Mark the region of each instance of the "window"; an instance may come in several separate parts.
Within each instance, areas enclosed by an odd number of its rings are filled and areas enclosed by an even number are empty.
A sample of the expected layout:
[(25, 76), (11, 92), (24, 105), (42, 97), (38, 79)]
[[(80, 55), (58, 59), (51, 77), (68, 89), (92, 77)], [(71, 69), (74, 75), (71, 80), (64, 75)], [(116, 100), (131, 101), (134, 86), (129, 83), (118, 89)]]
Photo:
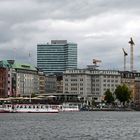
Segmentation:
[(71, 81), (77, 81), (77, 79), (71, 79)]
[(96, 91), (99, 91), (99, 88), (96, 88)]
[(80, 86), (83, 86), (83, 83), (80, 83)]
[(80, 81), (83, 81), (83, 79), (80, 79)]

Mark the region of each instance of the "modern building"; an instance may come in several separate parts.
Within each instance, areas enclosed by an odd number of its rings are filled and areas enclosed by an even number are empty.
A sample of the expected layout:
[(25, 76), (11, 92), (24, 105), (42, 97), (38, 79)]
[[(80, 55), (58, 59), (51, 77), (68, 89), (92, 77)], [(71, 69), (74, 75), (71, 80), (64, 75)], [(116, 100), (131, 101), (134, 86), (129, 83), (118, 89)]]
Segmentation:
[(6, 83), (3, 79), (4, 82), (2, 83), (5, 84), (6, 89), (5, 90), (5, 96), (30, 96), (31, 94), (35, 94), (39, 93), (39, 81), (38, 72), (36, 68), (28, 64), (18, 63), (13, 60), (2, 60), (4, 61), (0, 61), (0, 70), (5, 69), (6, 71), (6, 73), (4, 79), (8, 79), (6, 81)]
[(118, 85), (121, 83), (121, 77), (119, 72), (114, 70), (106, 70), (88, 69), (74, 69), (72, 70), (66, 70), (68, 71), (64, 72), (63, 81), (63, 92), (66, 93), (73, 94), (77, 94), (81, 97), (85, 98), (86, 99), (93, 99), (98, 102), (102, 101), (104, 98), (104, 94), (108, 88), (112, 93), (113, 93)]
[(45, 74), (54, 73), (61, 73), (68, 69), (72, 69), (77, 68), (77, 44), (73, 43), (68, 43), (67, 40), (52, 40), (50, 45), (49, 43), (46, 44), (38, 44), (37, 47), (37, 67), (42, 70)]

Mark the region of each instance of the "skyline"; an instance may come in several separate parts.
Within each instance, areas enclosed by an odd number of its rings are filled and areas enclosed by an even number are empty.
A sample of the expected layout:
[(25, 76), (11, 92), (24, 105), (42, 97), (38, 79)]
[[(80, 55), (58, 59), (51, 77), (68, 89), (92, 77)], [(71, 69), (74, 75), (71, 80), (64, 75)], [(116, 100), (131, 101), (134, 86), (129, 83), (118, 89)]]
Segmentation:
[[(54, 0), (42, 0), (40, 3), (40, 0), (25, 0), (21, 1), (15, 0), (0, 0), (0, 37), (0, 53), (1, 59), (15, 59), (21, 62), (33, 62), (36, 66), (37, 54), (37, 43), (46, 43), (56, 39), (59, 40), (67, 40), (78, 44), (78, 65), (80, 68), (92, 63), (92, 59), (97, 59), (102, 60), (101, 67), (111, 69), (123, 69), (123, 55), (122, 48), (124, 48), (128, 54), (127, 61), (127, 70), (130, 70), (130, 48), (128, 42), (131, 36), (133, 38), (136, 45), (134, 47), (134, 69), (140, 70), (139, 62), (140, 54), (138, 50), (140, 44), (139, 39), (140, 33), (140, 29), (139, 25), (140, 21), (139, 12), (140, 1), (136, 0), (133, 1), (125, 0), (123, 2), (120, 0), (115, 1), (109, 0), (104, 1), (102, 0), (73, 0), (73, 4), (71, 0), (60, 0), (62, 1)], [(30, 61), (28, 56), (30, 52), (31, 57)]]

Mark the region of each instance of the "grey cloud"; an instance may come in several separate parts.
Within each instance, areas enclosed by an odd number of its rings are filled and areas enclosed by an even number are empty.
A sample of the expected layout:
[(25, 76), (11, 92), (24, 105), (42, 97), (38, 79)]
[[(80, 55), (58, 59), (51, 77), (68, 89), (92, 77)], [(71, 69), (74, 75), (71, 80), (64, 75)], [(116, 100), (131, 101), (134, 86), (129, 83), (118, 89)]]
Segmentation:
[[(63, 0), (21, 0), (23, 1), (15, 0), (1, 0), (0, 3), (0, 54), (1, 58), (7, 59), (14, 58), (16, 54), (16, 59), (20, 61), (25, 61), (29, 62), (28, 53), (31, 52), (31, 58), (32, 63), (36, 64), (36, 47), (37, 43), (45, 43), (53, 39), (66, 39), (71, 42), (75, 42), (78, 43), (78, 60), (79, 66), (84, 66), (85, 68), (86, 64), (92, 63), (92, 58), (98, 58), (103, 61), (102, 65), (103, 67), (122, 68), (123, 62), (123, 56), (121, 50), (122, 46), (123, 47), (127, 48), (129, 53), (128, 40), (131, 35), (133, 35), (136, 41), (137, 46), (140, 45), (139, 40), (139, 27), (140, 19), (138, 15), (140, 11), (139, 9), (140, 5), (140, 0), (134, 0), (133, 1), (127, 0)], [(138, 47), (136, 47), (135, 49), (137, 57), (139, 56)], [(14, 48), (16, 48), (16, 52), (12, 52)], [(139, 62), (134, 62), (137, 64)], [(137, 65), (138, 69), (140, 67)], [(135, 60), (138, 61), (138, 58)]]
[(42, 0), (23, 0), (22, 2), (18, 0), (14, 0), (10, 1), (11, 0), (7, 1), (1, 1), (0, 4), (0, 19), (13, 22), (15, 21), (18, 22), (30, 21), (31, 20), (33, 21), (39, 19), (65, 19), (69, 20), (76, 19), (74, 20), (88, 18), (92, 16), (96, 16), (98, 14), (103, 14), (107, 12), (118, 11), (118, 12), (122, 11), (126, 12), (130, 11), (131, 12), (139, 12), (140, 1), (138, 0), (131, 1), (127, 0), (122, 0), (124, 1), (118, 0), (91, 0), (64, 0)]

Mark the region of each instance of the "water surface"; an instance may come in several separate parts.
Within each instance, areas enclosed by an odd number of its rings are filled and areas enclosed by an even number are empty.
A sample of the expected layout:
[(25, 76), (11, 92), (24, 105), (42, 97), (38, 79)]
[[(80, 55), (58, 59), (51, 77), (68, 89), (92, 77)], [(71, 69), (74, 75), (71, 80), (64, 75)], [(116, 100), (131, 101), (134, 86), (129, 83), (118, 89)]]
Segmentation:
[(54, 114), (42, 114), (36, 113), (38, 114), (26, 113), (6, 113), (0, 114), (0, 140), (140, 140), (140, 112), (72, 112), (65, 113), (63, 111), (62, 113)]

